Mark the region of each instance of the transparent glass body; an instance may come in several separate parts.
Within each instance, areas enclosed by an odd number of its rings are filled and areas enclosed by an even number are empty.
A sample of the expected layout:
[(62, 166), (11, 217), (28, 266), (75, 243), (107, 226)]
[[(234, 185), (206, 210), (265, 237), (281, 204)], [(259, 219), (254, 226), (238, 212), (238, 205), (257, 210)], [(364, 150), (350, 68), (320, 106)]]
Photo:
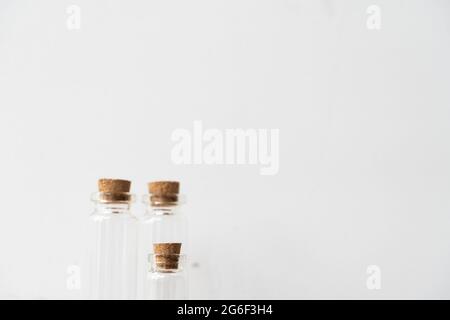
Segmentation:
[(141, 221), (141, 225), (147, 236), (148, 253), (152, 253), (152, 244), (157, 243), (182, 243), (180, 254), (187, 254), (187, 220), (185, 215), (181, 211), (179, 206), (163, 207), (153, 207), (149, 206)]
[(147, 274), (145, 284), (145, 290), (144, 295), (146, 299), (153, 300), (183, 300), (188, 298), (187, 273), (185, 269), (185, 256), (181, 255), (177, 255), (178, 264), (177, 268), (173, 268), (169, 270), (165, 270), (157, 267), (156, 258), (159, 255), (151, 254), (149, 257), (151, 267)]
[[(187, 272), (186, 263), (188, 250), (187, 239), (187, 217), (182, 212), (179, 200), (176, 204), (166, 205), (154, 205), (149, 201), (149, 197), (145, 195), (144, 200), (146, 204), (146, 212), (140, 220), (138, 264), (139, 264), (138, 289), (139, 298), (146, 299), (187, 299)], [(162, 271), (152, 267), (152, 261), (155, 257), (154, 250), (154, 245), (160, 243), (181, 243), (179, 267), (175, 270), (164, 270)]]
[(130, 200), (126, 202), (108, 203), (102, 202), (100, 194), (94, 194), (92, 198), (95, 204), (95, 211), (90, 215), (89, 232), (89, 243), (88, 247), (89, 255), (89, 265), (87, 299), (110, 299), (119, 300), (136, 298), (137, 248), (137, 230), (138, 222), (136, 217), (131, 214), (130, 207), (133, 198), (130, 194)]

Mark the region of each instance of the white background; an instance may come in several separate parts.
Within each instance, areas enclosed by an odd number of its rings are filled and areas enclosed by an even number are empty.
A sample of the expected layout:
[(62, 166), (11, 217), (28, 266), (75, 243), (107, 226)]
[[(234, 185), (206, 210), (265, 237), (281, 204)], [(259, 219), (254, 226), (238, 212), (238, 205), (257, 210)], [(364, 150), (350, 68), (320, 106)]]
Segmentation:
[[(191, 298), (450, 298), (450, 125), (450, 2), (445, 0), (400, 1), (200, 0), (146, 1), (142, 0), (62, 1), (0, 0), (0, 187), (1, 209), (0, 236), (0, 298), (80, 298), (80, 291), (67, 289), (67, 266), (81, 264), (85, 236), (80, 231), (93, 207), (89, 200), (99, 177), (131, 178), (134, 193), (146, 193), (146, 182), (155, 179), (179, 179), (190, 204), (185, 208), (191, 219)], [(178, 128), (192, 129), (193, 120), (201, 120), (205, 128), (280, 128), (280, 170), (276, 176), (260, 176), (258, 166), (174, 166), (170, 157), (172, 132)], [(366, 289), (366, 267), (374, 264), (381, 268), (382, 290)], [(66, 8), (73, 3), (81, 8), (81, 30), (68, 30)], [(366, 26), (368, 6), (377, 4), (381, 10), (381, 30), (369, 30)]]

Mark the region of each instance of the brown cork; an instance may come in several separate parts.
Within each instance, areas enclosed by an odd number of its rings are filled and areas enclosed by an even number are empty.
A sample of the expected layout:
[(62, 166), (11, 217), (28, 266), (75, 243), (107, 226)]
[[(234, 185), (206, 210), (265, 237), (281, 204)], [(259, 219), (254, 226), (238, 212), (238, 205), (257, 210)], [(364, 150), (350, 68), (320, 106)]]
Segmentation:
[(181, 249), (181, 243), (154, 243), (153, 246), (155, 257), (156, 267), (158, 271), (169, 271), (178, 269), (179, 261), (179, 257)]
[(131, 200), (131, 195), (129, 194), (131, 185), (131, 181), (118, 179), (98, 179), (98, 187), (100, 194), (101, 201), (106, 202), (127, 202)]
[(175, 181), (157, 181), (148, 183), (148, 190), (150, 194), (150, 200), (152, 205), (159, 206), (172, 205), (176, 205), (178, 201), (179, 187), (179, 182)]

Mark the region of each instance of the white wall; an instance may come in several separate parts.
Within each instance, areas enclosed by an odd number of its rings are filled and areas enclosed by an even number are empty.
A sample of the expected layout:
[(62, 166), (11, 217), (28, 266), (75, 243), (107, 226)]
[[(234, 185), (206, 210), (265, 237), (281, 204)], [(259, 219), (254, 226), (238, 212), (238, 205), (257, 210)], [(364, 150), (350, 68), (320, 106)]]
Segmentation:
[[(88, 201), (99, 177), (131, 178), (135, 193), (145, 193), (145, 182), (155, 179), (179, 179), (190, 204), (186, 208), (191, 220), (192, 298), (450, 298), (450, 215), (450, 90), (450, 2), (444, 0), (372, 1), (229, 0), (111, 1), (0, 0), (0, 195), (2, 207), (0, 227), (0, 298), (79, 298), (79, 292), (66, 289), (67, 266), (81, 263), (84, 235), (79, 232), (93, 205)], [(201, 120), (205, 127), (223, 130), (229, 128), (280, 128), (280, 169), (276, 176), (260, 176), (258, 166), (176, 165), (171, 162), (172, 132), (178, 128), (192, 128), (193, 120)], [(366, 289), (366, 267), (374, 264), (381, 268), (382, 290)], [(81, 8), (81, 30), (68, 30), (66, 8), (73, 3)], [(369, 30), (366, 25), (368, 6), (377, 5), (381, 10), (381, 30)]]

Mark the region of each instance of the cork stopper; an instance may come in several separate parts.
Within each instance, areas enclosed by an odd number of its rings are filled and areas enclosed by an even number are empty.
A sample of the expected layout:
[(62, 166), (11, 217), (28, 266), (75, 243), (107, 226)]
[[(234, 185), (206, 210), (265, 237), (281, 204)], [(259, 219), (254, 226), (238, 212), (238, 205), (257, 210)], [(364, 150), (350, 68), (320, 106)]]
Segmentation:
[(175, 181), (157, 181), (148, 183), (148, 189), (150, 196), (150, 201), (152, 205), (157, 206), (165, 206), (176, 205), (178, 202), (179, 186), (179, 182)]
[(129, 202), (131, 199), (131, 195), (129, 194), (131, 185), (131, 181), (118, 179), (98, 179), (98, 189), (100, 193), (100, 200), (103, 202)]
[(154, 243), (153, 246), (154, 253), (155, 255), (156, 269), (161, 272), (170, 272), (178, 269), (181, 247), (182, 243)]

